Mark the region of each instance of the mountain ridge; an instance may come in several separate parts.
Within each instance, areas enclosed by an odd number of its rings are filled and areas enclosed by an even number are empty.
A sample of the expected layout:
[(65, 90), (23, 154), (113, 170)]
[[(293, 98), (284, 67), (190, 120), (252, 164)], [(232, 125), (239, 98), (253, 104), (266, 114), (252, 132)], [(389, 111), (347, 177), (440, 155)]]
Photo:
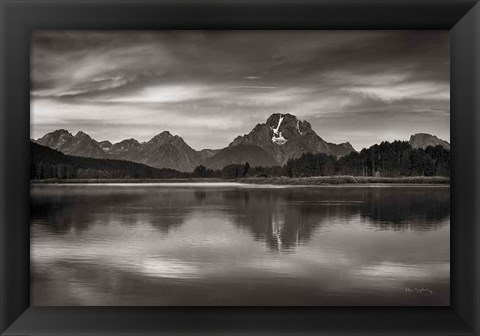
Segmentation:
[(44, 135), (42, 138), (37, 139), (36, 143), (46, 146), (59, 151), (65, 154), (70, 155), (103, 159), (108, 157), (108, 155), (100, 146), (100, 145), (87, 134), (81, 131), (77, 132), (76, 136), (64, 129), (60, 129)]
[[(341, 144), (328, 143), (315, 133), (308, 121), (300, 120), (295, 116), (290, 114), (273, 113), (264, 123), (258, 123), (249, 133), (242, 136), (238, 136), (225, 148), (218, 153), (207, 160), (206, 164), (208, 168), (218, 169), (221, 165), (223, 161), (240, 164), (248, 162), (252, 166), (261, 166), (265, 160), (270, 161), (270, 156), (274, 159), (272, 164), (280, 166), (284, 165), (288, 160), (300, 157), (303, 153), (324, 153), (340, 157), (356, 151), (348, 142)], [(237, 154), (240, 152), (231, 149), (237, 146), (245, 146), (246, 153)], [(259, 157), (260, 149), (256, 149), (251, 146), (257, 146), (264, 152), (268, 159), (264, 159)]]
[[(184, 172), (192, 172), (199, 164), (211, 169), (220, 169), (229, 164), (244, 164), (249, 161), (250, 166), (283, 166), (288, 160), (297, 158), (306, 153), (322, 153), (340, 158), (356, 151), (349, 141), (337, 144), (328, 142), (321, 138), (312, 128), (308, 121), (302, 120), (291, 114), (274, 113), (268, 117), (265, 123), (257, 123), (250, 132), (236, 137), (225, 148), (195, 150), (187, 144), (181, 136), (173, 134), (167, 130), (160, 132), (148, 141), (142, 143), (133, 138), (127, 139), (114, 143), (107, 140), (97, 141), (81, 130), (75, 135), (64, 129), (55, 130), (34, 141), (39, 144), (59, 151), (68, 155), (105, 159), (124, 160), (143, 164), (156, 168), (165, 168), (174, 169)], [(440, 145), (449, 150), (450, 146), (447, 142), (427, 133), (418, 133), (411, 136), (410, 143), (413, 148), (424, 148), (428, 146)]]

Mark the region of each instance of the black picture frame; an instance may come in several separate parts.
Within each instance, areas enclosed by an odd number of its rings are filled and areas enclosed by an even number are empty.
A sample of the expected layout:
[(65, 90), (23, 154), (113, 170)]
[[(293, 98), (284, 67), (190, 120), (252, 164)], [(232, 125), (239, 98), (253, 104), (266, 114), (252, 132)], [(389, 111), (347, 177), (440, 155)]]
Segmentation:
[[(116, 1), (34, 0), (0, 0), (1, 48), (0, 176), (1, 252), (0, 332), (4, 335), (125, 335), (162, 334), (183, 335), (243, 334), (308, 335), (313, 334), (480, 335), (479, 250), (480, 90), (480, 4), (474, 0), (413, 0), (369, 1), (359, 0), (315, 1), (307, 0), (235, 1), (145, 1), (123, 0)], [(35, 29), (448, 29), (451, 37), (451, 307), (161, 307), (29, 307), (29, 142), (30, 134), (29, 109), (30, 103), (29, 64), (30, 32)]]

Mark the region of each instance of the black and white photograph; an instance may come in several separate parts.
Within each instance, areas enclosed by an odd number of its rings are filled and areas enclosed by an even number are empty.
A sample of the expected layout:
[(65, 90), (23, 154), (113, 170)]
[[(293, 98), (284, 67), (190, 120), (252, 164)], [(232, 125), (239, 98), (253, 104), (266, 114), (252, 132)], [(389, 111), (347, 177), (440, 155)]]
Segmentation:
[(450, 306), (450, 38), (448, 30), (206, 30), (153, 30), (32, 30), (30, 38), (30, 297), (32, 306)]

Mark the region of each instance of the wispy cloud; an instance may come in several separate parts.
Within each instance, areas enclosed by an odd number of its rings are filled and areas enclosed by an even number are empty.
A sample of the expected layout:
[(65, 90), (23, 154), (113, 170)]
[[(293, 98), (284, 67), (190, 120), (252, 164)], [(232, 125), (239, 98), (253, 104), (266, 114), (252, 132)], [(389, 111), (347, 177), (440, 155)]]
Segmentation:
[[(328, 141), (339, 142), (349, 141), (358, 149), (371, 145), (391, 135), (406, 139), (414, 131), (429, 132), (449, 141), (449, 32), (434, 31), (226, 31), (38, 31), (33, 34), (31, 61), (31, 89), (32, 137), (38, 137), (56, 128), (80, 129), (97, 137), (114, 141), (132, 137), (145, 140), (166, 129), (181, 135), (195, 148), (225, 146), (236, 136), (250, 131), (255, 124), (266, 120), (271, 113), (291, 113), (309, 121), (320, 136)], [(200, 132), (198, 127), (209, 131)]]
[(449, 88), (449, 83), (423, 82), (413, 82), (411, 83), (405, 83), (386, 86), (355, 86), (347, 88), (344, 88), (344, 90), (364, 95), (373, 99), (376, 99), (388, 103), (403, 100), (410, 100), (445, 101), (449, 101), (450, 97)]
[(274, 86), (233, 86), (235, 87), (231, 87), (231, 89), (245, 89), (258, 90), (256, 89), (263, 90), (272, 90), (278, 88)]

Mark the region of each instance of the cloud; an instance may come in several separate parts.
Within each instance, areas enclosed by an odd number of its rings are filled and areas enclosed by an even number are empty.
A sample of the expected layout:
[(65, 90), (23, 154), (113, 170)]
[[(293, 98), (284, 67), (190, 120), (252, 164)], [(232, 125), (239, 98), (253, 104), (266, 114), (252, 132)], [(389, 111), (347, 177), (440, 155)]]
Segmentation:
[(120, 96), (105, 99), (106, 102), (129, 103), (161, 103), (178, 102), (202, 99), (207, 97), (211, 98), (215, 97), (215, 92), (207, 87), (195, 85), (183, 84), (185, 85), (171, 85), (147, 87), (138, 92), (134, 92), (130, 95)]
[[(414, 131), (433, 133), (443, 139), (449, 140), (449, 36), (445, 31), (165, 31), (37, 31), (32, 35), (31, 76), (32, 135), (37, 137), (56, 128), (80, 129), (97, 137), (114, 141), (134, 137), (146, 140), (166, 129), (182, 136), (194, 148), (226, 146), (237, 135), (249, 132), (256, 123), (264, 122), (271, 113), (291, 113), (309, 121), (317, 133), (327, 141), (342, 142), (349, 141), (358, 149), (369, 146), (390, 135), (405, 139)], [(199, 131), (199, 127), (209, 131)]]
[(449, 83), (421, 82), (415, 82), (411, 83), (405, 83), (387, 86), (356, 86), (347, 88), (343, 88), (344, 90), (360, 94), (388, 103), (401, 100), (436, 100), (449, 101), (450, 97), (449, 87)]
[(272, 90), (278, 88), (274, 86), (233, 86), (235, 87), (231, 87), (231, 89), (248, 89), (257, 90), (255, 89), (264, 90)]
[(112, 77), (104, 76), (94, 78), (88, 82), (83, 82), (79, 84), (61, 87), (57, 87), (52, 89), (47, 89), (32, 91), (31, 95), (34, 97), (46, 98), (44, 97), (60, 98), (80, 96), (86, 94), (98, 93), (122, 87), (133, 81), (135, 77), (128, 76), (128, 77), (117, 75)]

